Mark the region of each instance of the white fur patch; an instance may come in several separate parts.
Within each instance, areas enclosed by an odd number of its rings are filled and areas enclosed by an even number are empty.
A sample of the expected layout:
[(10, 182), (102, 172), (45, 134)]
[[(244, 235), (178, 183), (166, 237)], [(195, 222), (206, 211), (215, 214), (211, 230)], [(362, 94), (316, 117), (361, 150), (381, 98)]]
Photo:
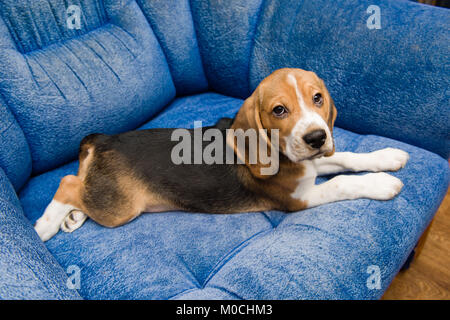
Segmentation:
[(294, 87), (296, 94), (298, 103), (302, 113), (302, 117), (298, 120), (289, 136), (285, 137), (286, 143), (286, 154), (289, 159), (294, 162), (300, 161), (313, 155), (318, 150), (311, 150), (303, 140), (303, 136), (308, 133), (307, 130), (312, 126), (325, 130), (327, 137), (325, 144), (321, 147), (322, 152), (330, 152), (333, 147), (332, 135), (328, 126), (321, 116), (307, 107), (298, 86), (296, 78), (292, 74), (288, 74), (288, 82)]
[(405, 166), (409, 158), (409, 154), (403, 150), (392, 148), (385, 148), (385, 149), (374, 151), (369, 153), (365, 153), (337, 152), (330, 157), (323, 157), (318, 159), (314, 159), (314, 164), (319, 174), (329, 174), (338, 172), (351, 171), (355, 172), (366, 171), (378, 172), (383, 171), (397, 171)]
[(59, 230), (62, 223), (66, 217), (72, 210), (77, 209), (73, 206), (68, 204), (64, 204), (56, 200), (52, 200), (46, 209), (44, 213), (37, 221), (35, 225), (35, 230), (38, 234), (42, 241), (47, 241), (56, 234)]
[[(306, 190), (304, 190), (300, 193), (295, 192), (293, 196), (297, 196), (299, 200), (306, 201), (308, 207), (314, 207), (326, 203), (344, 200), (348, 200), (362, 198), (367, 198), (377, 200), (388, 200), (393, 198), (401, 191), (403, 184), (400, 179), (383, 172), (371, 173), (362, 176), (356, 175), (353, 176), (341, 175), (319, 185), (314, 185)], [(300, 183), (299, 188), (302, 188)]]
[[(388, 148), (372, 152), (359, 154), (348, 152), (339, 152), (330, 157), (324, 157), (310, 161), (301, 162), (305, 165), (305, 175), (299, 181), (297, 188), (290, 196), (301, 201), (306, 201), (307, 207), (312, 207), (327, 203), (338, 201), (362, 198), (366, 198), (378, 200), (388, 200), (393, 198), (401, 191), (403, 184), (398, 178), (383, 172), (378, 172), (384, 170), (395, 171), (404, 167), (409, 158), (409, 154), (399, 149)], [(363, 171), (372, 171), (378, 173), (371, 173), (360, 176), (341, 175), (319, 185), (315, 185), (315, 180), (317, 175), (322, 175), (341, 172), (350, 171), (356, 172)]]

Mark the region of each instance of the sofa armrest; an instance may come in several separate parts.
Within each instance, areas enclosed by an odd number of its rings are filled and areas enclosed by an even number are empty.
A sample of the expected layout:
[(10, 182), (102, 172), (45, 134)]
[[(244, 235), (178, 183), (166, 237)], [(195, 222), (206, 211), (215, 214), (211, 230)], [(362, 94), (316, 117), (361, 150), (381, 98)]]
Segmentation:
[[(325, 82), (338, 108), (337, 126), (358, 133), (379, 135), (403, 141), (429, 150), (447, 158), (450, 154), (449, 88), (450, 84), (448, 59), (450, 52), (448, 41), (450, 34), (449, 22), (450, 13), (448, 9), (419, 4), (404, 0), (342, 0), (290, 1), (274, 0), (265, 2), (260, 15), (250, 71), (250, 79), (252, 90), (266, 76), (275, 69), (283, 67), (296, 67), (315, 71)], [(379, 12), (380, 26), (373, 26), (371, 17), (375, 18)]]
[(66, 284), (68, 277), (64, 270), (53, 257), (39, 238), (30, 223), (24, 215), (19, 201), (12, 185), (0, 167), (0, 299), (80, 299), (78, 291), (69, 289)]

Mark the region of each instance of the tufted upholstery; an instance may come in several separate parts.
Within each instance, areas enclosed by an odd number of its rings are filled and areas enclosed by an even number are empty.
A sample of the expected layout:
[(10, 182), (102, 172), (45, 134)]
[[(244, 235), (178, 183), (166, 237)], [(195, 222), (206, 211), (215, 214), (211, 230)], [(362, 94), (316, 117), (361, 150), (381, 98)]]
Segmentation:
[(122, 2), (122, 6), (113, 1), (103, 1), (85, 0), (80, 2), (86, 27), (79, 31), (69, 30), (65, 25), (66, 8), (62, 0), (17, 1), (12, 0), (1, 5), (0, 35), (0, 88), (4, 99), (21, 126), (29, 144), (34, 172), (41, 172), (55, 167), (75, 157), (81, 140), (85, 135), (95, 132), (115, 133), (133, 129), (160, 109), (174, 97), (175, 91), (166, 60), (157, 40), (135, 1)]
[[(66, 24), (68, 2), (60, 0), (3, 0), (0, 9), (0, 298), (91, 299), (318, 299), (374, 299), (380, 297), (404, 262), (433, 216), (446, 192), (449, 180), (448, 157), (450, 149), (448, 78), (448, 11), (399, 0), (349, 1), (289, 1), (234, 0), (227, 1), (73, 0), (82, 10), (81, 29), (67, 29)], [(394, 174), (403, 180), (405, 187), (395, 200), (386, 202), (363, 199), (329, 204), (297, 213), (261, 212), (227, 215), (176, 212), (145, 214), (126, 225), (115, 229), (102, 228), (91, 220), (72, 234), (60, 233), (43, 245), (31, 227), (53, 196), (62, 176), (76, 173), (78, 142), (87, 134), (94, 132), (114, 133), (139, 128), (170, 127), (192, 127), (194, 120), (210, 126), (221, 117), (232, 117), (261, 79), (273, 70), (285, 66), (312, 69), (325, 79), (339, 110), (335, 137), (338, 151), (366, 152), (390, 146), (407, 150), (412, 157), (404, 169)], [(365, 25), (367, 5), (378, 4), (382, 11), (382, 30), (368, 30)], [(66, 270), (74, 264), (81, 269), (81, 287), (77, 290), (68, 289)], [(380, 266), (381, 290), (367, 287), (367, 268), (372, 265)]]

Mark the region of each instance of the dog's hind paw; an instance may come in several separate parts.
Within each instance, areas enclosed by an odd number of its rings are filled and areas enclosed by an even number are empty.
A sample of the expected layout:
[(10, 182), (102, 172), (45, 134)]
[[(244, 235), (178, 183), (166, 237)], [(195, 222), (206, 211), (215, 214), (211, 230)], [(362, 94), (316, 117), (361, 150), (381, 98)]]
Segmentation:
[(65, 218), (61, 225), (61, 229), (62, 231), (70, 233), (81, 227), (87, 218), (87, 215), (81, 211), (77, 210), (72, 210), (70, 214)]

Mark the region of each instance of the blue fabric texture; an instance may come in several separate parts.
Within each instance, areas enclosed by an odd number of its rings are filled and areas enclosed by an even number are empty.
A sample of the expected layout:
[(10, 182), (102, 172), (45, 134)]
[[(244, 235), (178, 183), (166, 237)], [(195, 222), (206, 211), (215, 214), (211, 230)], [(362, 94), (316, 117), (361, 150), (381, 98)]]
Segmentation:
[[(68, 39), (65, 31), (57, 31), (67, 29), (65, 22), (66, 7), (63, 0), (43, 1), (8, 1), (2, 2), (0, 26), (0, 92), (21, 126), (30, 146), (33, 163), (33, 172), (42, 172), (68, 161), (76, 156), (81, 139), (89, 133), (98, 132), (116, 133), (133, 129), (157, 112), (175, 96), (175, 90), (167, 63), (157, 40), (135, 1), (107, 1), (102, 5), (93, 0), (80, 2), (82, 10), (81, 29), (76, 36)], [(42, 17), (39, 24), (35, 23), (37, 17)], [(55, 33), (46, 34), (47, 29)], [(16, 35), (14, 40), (10, 34)]]
[[(273, 1), (253, 0), (164, 1), (138, 0), (75, 0), (70, 3), (81, 8), (80, 29), (68, 28), (68, 2), (61, 0), (3, 0), (0, 9), (0, 298), (28, 299), (379, 299), (412, 250), (442, 201), (449, 184), (450, 125), (448, 44), (450, 11), (400, 0)], [(337, 151), (367, 152), (387, 147), (397, 147), (410, 153), (410, 159), (405, 168), (394, 173), (405, 185), (400, 195), (390, 201), (359, 200), (338, 202), (290, 214), (274, 211), (221, 215), (175, 212), (144, 214), (124, 226), (112, 229), (101, 227), (91, 220), (73, 233), (59, 233), (43, 245), (32, 227), (52, 198), (63, 176), (76, 173), (78, 144), (85, 135), (95, 132), (114, 133), (138, 128), (179, 127), (192, 128), (196, 120), (212, 126), (220, 117), (233, 117), (262, 78), (279, 67), (298, 67), (315, 71), (325, 80), (338, 109), (337, 127), (334, 131)], [(381, 12), (381, 29), (369, 30), (366, 25), (368, 5), (379, 5)], [(66, 286), (71, 265), (80, 268), (80, 289), (72, 290)], [(371, 289), (367, 284), (371, 265), (380, 268), (381, 289)], [(323, 177), (317, 180), (322, 182), (332, 177)]]
[(31, 156), (28, 145), (22, 130), (0, 96), (0, 165), (17, 191), (26, 182), (30, 175), (31, 171)]
[[(443, 158), (428, 151), (390, 139), (371, 135), (363, 136), (336, 127), (335, 136), (338, 151), (367, 152), (387, 147), (397, 147), (409, 152), (411, 157), (405, 169), (393, 174), (406, 184), (400, 195), (392, 201), (357, 200), (334, 203), (291, 214), (275, 212), (240, 213), (229, 215), (196, 214), (179, 212), (145, 214), (122, 227), (107, 230), (89, 219), (82, 228), (70, 234), (61, 232), (45, 244), (64, 268), (75, 263), (82, 269), (81, 296), (91, 299), (113, 298), (118, 299), (192, 299), (196, 298), (257, 299), (316, 299), (320, 298), (351, 299), (379, 298), (395, 276), (431, 219), (446, 191), (449, 179), (448, 164)], [(233, 116), (242, 104), (242, 100), (210, 93), (177, 99), (160, 114), (141, 128), (168, 127), (192, 127), (194, 120), (203, 121), (204, 125), (214, 124), (221, 116)], [(56, 190), (62, 176), (76, 173), (77, 161), (31, 179), (19, 196), (27, 217), (33, 222), (40, 216)], [(366, 285), (368, 276), (367, 268), (372, 265), (380, 266), (382, 290), (369, 290)]]
[(0, 299), (81, 299), (76, 290), (70, 290), (66, 285), (68, 278), (62, 267), (49, 252), (45, 246), (40, 240), (29, 221), (24, 215), (18, 198), (12, 185), (0, 167)]
[(149, 22), (165, 53), (177, 91), (177, 95), (182, 95), (191, 94), (208, 90), (208, 83), (204, 72), (197, 41), (190, 7), (189, 0), (136, 0)]
[(217, 92), (235, 97), (244, 98), (250, 96), (249, 79), (249, 66), (255, 31), (262, 0), (232, 0), (228, 1), (208, 0), (191, 0), (191, 7), (198, 38), (198, 42), (210, 87)]
[[(450, 46), (444, 45), (450, 37), (449, 10), (400, 0), (395, 1), (389, 0), (338, 0), (331, 5), (328, 0), (308, 1), (289, 1), (275, 0), (265, 2), (259, 23), (250, 68), (251, 89), (255, 88), (261, 80), (273, 71), (282, 67), (296, 67), (315, 71), (325, 82), (336, 104), (339, 113), (336, 124), (353, 132), (378, 134), (419, 146), (448, 158), (450, 154), (450, 93), (449, 60)], [(369, 29), (366, 24), (370, 15), (365, 11), (371, 4), (380, 7), (381, 29)]]

